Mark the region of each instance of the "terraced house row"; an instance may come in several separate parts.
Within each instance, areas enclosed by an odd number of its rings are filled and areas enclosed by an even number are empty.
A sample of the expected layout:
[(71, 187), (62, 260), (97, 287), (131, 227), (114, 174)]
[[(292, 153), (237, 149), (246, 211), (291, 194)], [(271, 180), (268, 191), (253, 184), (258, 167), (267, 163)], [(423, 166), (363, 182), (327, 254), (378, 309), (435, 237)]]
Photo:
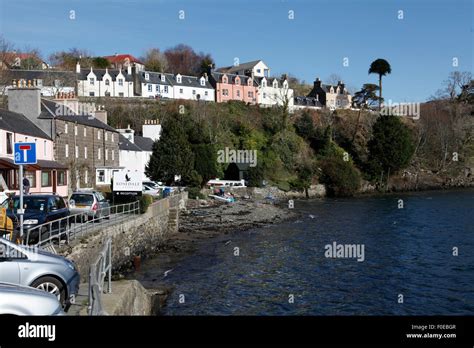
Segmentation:
[(152, 98), (165, 100), (172, 99), (192, 100), (207, 102), (227, 102), (233, 100), (264, 107), (281, 106), (287, 106), (291, 110), (305, 108), (350, 108), (352, 98), (342, 82), (336, 86), (324, 85), (317, 78), (313, 91), (307, 96), (295, 96), (286, 76), (276, 77), (271, 76), (269, 67), (261, 60), (252, 61), (235, 66), (223, 67), (215, 70), (211, 67), (201, 76), (189, 76), (178, 73), (154, 72), (146, 71), (144, 64), (130, 55), (105, 56), (111, 63), (112, 69), (104, 69), (82, 68), (78, 62), (75, 72), (67, 71), (56, 71), (51, 69), (37, 70), (28, 70), (10, 69), (8, 73), (11, 81), (10, 85), (3, 86), (7, 94), (10, 88), (18, 85), (35, 87), (40, 89), (43, 96), (55, 96), (61, 93), (69, 93), (73, 91), (80, 97)]

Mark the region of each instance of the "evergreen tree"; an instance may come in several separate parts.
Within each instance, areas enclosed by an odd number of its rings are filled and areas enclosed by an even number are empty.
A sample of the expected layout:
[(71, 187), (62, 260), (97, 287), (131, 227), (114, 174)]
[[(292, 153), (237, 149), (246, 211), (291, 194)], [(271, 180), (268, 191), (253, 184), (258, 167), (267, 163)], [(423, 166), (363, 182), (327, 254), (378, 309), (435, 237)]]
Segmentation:
[(377, 120), (373, 127), (372, 139), (368, 142), (369, 158), (369, 165), (373, 174), (378, 175), (381, 171), (393, 173), (405, 167), (409, 164), (414, 153), (415, 147), (411, 132), (407, 126), (403, 124), (399, 118), (394, 116), (380, 116)]
[(192, 177), (192, 173), (194, 166), (194, 155), (189, 144), (186, 133), (184, 131), (180, 121), (176, 115), (172, 117), (169, 117), (163, 125), (163, 131), (160, 140), (155, 142), (150, 160), (146, 168), (145, 173), (154, 180), (161, 181), (171, 184), (174, 180), (174, 175), (181, 175), (183, 184)]

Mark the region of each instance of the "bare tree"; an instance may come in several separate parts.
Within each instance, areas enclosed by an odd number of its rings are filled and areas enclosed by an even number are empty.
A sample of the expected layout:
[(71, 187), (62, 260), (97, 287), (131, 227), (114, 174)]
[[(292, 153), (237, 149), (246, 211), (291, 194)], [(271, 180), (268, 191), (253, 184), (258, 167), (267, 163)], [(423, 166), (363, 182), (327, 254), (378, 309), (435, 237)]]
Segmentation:
[(326, 83), (332, 85), (338, 85), (339, 82), (343, 81), (341, 76), (337, 74), (333, 73), (332, 74), (331, 73), (327, 79), (326, 78)]
[(168, 63), (165, 54), (161, 52), (158, 48), (151, 48), (146, 51), (145, 55), (142, 59), (145, 64), (146, 69), (150, 71), (161, 72), (165, 72), (168, 68)]

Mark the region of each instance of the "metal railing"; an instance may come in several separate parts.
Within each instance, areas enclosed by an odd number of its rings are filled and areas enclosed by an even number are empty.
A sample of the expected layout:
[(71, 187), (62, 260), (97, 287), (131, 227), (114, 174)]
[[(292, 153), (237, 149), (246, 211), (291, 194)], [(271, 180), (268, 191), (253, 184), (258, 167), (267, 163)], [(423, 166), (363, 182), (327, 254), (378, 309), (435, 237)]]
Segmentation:
[(68, 243), (73, 240), (104, 227), (112, 225), (129, 219), (131, 215), (140, 214), (140, 208), (139, 201), (112, 206), (71, 215), (36, 226), (25, 230), (23, 238), (23, 244), (30, 245), (35, 245), (42, 246), (46, 244), (51, 244), (57, 242), (59, 245), (61, 240), (65, 240)]
[[(103, 293), (112, 293), (111, 281), (112, 265), (112, 242), (111, 238), (108, 238), (103, 248), (95, 262), (91, 265), (89, 275), (89, 302), (88, 311), (89, 315), (107, 315), (107, 313), (103, 310), (101, 297)], [(106, 277), (107, 279), (107, 287), (106, 292), (104, 287)]]

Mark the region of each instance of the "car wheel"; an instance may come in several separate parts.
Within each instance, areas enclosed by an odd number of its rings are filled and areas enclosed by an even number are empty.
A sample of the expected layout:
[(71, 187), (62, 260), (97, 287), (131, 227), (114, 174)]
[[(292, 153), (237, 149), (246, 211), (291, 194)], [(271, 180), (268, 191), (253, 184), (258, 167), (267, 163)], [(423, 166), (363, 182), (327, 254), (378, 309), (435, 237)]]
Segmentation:
[(66, 296), (66, 291), (63, 284), (57, 279), (52, 277), (43, 277), (34, 281), (31, 285), (31, 287), (39, 289), (55, 295), (63, 306)]

